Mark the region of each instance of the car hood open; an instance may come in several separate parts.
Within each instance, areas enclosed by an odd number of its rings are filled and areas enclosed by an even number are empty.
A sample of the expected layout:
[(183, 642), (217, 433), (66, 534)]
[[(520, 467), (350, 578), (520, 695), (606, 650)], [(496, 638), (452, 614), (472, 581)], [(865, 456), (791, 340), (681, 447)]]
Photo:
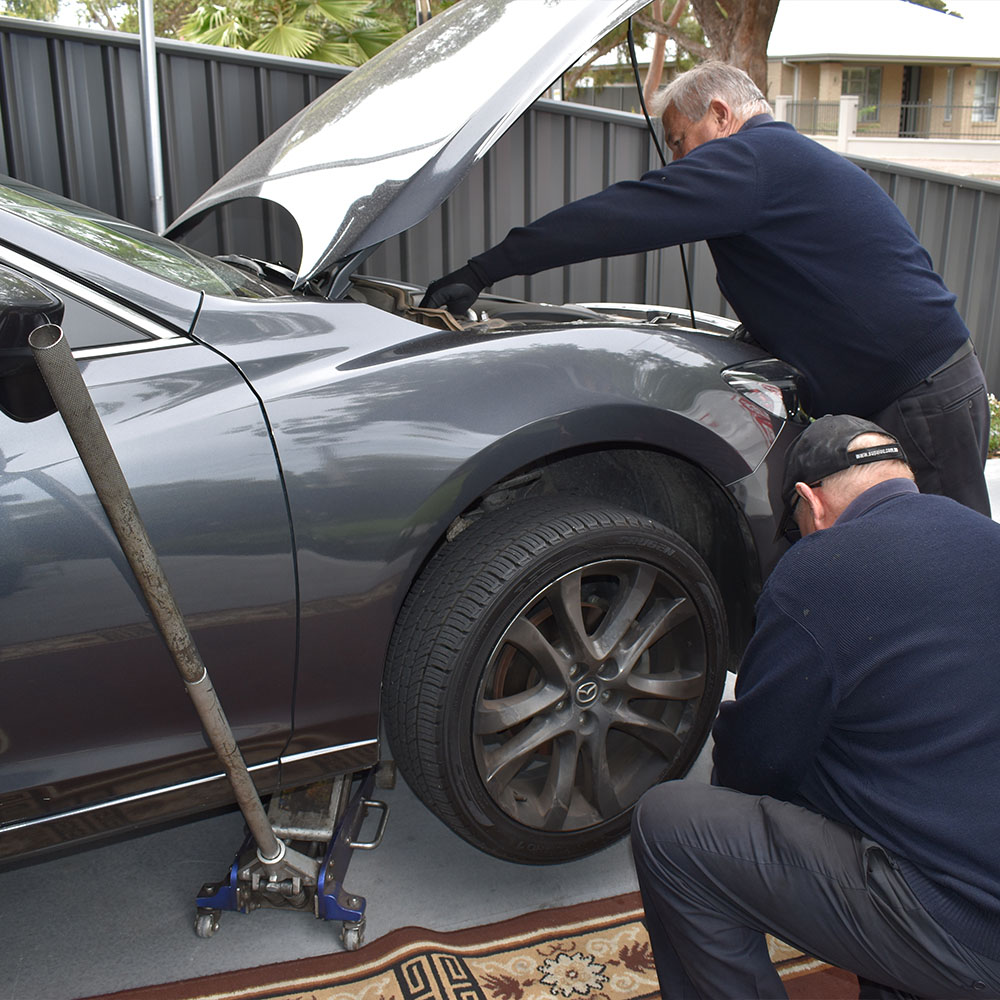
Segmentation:
[(323, 271), (340, 269), (386, 239), (413, 226), (436, 208), (494, 143), (553, 80), (612, 27), (642, 7), (647, 0), (460, 0), (348, 75), (266, 139), (174, 221), (168, 232), (185, 229), (210, 210), (239, 198), (256, 197), (280, 204), (292, 214), (301, 233), (302, 255), (295, 284), (300, 285)]

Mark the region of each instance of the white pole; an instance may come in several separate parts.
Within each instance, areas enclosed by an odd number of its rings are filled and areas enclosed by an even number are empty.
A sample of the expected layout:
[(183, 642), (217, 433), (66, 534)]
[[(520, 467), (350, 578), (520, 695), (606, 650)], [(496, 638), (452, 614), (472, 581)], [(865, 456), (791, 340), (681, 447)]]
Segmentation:
[(838, 151), (844, 153), (848, 152), (848, 140), (857, 136), (857, 129), (859, 98), (855, 95), (843, 95), (840, 97), (839, 110), (837, 146)]
[(139, 7), (140, 49), (145, 117), (147, 165), (149, 175), (153, 229), (161, 234), (166, 227), (163, 167), (160, 126), (153, 4), (153, 0), (140, 0)]

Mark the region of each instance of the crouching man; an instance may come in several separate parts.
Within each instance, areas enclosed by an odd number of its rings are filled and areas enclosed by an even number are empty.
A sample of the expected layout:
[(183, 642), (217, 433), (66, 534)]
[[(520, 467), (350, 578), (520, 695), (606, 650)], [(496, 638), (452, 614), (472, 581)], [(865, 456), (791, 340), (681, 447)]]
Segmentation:
[(1000, 535), (1000, 525), (946, 497), (919, 494), (897, 441), (869, 421), (842, 415), (823, 417), (806, 429), (789, 452), (783, 490), (787, 518), (803, 536), (781, 559), (759, 598), (756, 629), (739, 670), (735, 701), (724, 703), (714, 729), (714, 782), (672, 781), (649, 790), (636, 808), (632, 833), (633, 854), (664, 1000), (787, 996), (768, 956), (765, 931), (860, 978), (861, 997), (1000, 997)]

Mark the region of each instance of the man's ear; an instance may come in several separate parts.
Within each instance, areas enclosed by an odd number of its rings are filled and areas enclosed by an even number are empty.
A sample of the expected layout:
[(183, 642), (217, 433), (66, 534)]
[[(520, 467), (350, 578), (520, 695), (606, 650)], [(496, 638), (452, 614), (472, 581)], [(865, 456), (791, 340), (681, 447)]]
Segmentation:
[(718, 98), (714, 98), (710, 101), (709, 110), (713, 119), (717, 124), (722, 132), (728, 132), (735, 119), (735, 115), (729, 105), (724, 101)]
[(818, 491), (819, 487), (812, 487), (803, 482), (797, 482), (795, 487), (801, 498), (800, 502), (808, 505), (811, 511), (813, 527), (817, 531), (831, 527), (836, 521), (838, 514), (832, 507), (826, 498)]

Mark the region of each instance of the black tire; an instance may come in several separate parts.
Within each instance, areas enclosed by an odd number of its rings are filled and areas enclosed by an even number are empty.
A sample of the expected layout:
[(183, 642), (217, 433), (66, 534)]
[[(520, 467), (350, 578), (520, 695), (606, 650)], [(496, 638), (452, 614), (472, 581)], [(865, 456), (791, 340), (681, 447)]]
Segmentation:
[(725, 616), (718, 588), (703, 561), (676, 533), (649, 518), (596, 501), (560, 498), (528, 501), (481, 518), (440, 550), (415, 582), (394, 629), (383, 687), (384, 718), (392, 751), (406, 781), (427, 806), (464, 839), (496, 857), (522, 862), (558, 862), (590, 853), (625, 833), (635, 801), (649, 786), (686, 773), (706, 740), (722, 694), (726, 660)]

